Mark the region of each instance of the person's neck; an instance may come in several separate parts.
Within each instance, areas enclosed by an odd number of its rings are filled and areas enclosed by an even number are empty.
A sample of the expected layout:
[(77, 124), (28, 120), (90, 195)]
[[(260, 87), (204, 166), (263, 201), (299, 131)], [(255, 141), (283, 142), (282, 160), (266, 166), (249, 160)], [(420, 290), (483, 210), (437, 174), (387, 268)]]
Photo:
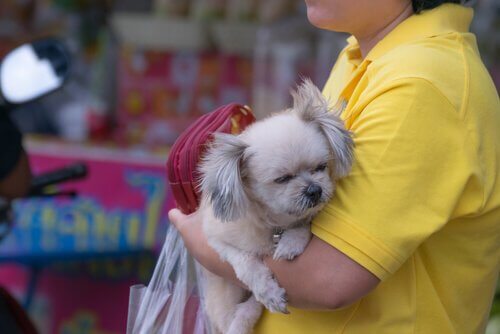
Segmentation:
[(394, 17), (384, 22), (379, 26), (369, 31), (358, 33), (353, 34), (356, 38), (359, 44), (362, 57), (364, 59), (375, 45), (385, 37), (390, 32), (398, 25), (413, 14), (413, 9), (410, 3), (398, 14)]

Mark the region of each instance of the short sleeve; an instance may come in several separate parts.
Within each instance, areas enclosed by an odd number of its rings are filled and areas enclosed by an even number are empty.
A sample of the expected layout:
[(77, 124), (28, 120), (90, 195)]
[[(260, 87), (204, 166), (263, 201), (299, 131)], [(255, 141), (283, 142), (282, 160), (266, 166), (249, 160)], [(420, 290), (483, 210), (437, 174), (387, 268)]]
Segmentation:
[(22, 146), (22, 138), (21, 134), (13, 122), (9, 119), (7, 115), (0, 115), (0, 181), (8, 175), (12, 171), (19, 160), (23, 151)]
[(449, 221), (472, 170), (471, 151), (467, 149), (468, 141), (467, 131), (458, 113), (445, 96), (430, 83), (422, 79), (398, 79), (368, 101), (352, 124), (355, 145), (355, 160), (351, 174), (338, 181), (335, 197), (314, 220), (312, 226), (312, 233), (332, 245), (382, 279), (392, 274), (408, 259), (418, 246)]

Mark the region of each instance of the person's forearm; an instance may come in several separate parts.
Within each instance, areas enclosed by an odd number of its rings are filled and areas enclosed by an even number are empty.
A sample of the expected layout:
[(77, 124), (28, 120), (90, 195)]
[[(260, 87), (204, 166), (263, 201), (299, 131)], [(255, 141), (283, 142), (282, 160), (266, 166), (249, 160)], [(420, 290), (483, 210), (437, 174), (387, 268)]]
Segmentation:
[[(317, 299), (314, 287), (311, 292), (311, 286), (315, 287), (315, 284), (311, 284), (313, 279), (313, 275), (309, 273), (305, 273), (303, 267), (308, 265), (299, 257), (292, 261), (288, 261), (284, 260), (278, 261), (273, 260), (272, 257), (267, 257), (264, 262), (271, 270), (280, 284), (287, 292), (288, 301), (291, 306), (305, 308), (325, 308), (325, 306), (312, 303), (310, 299)], [(211, 272), (243, 288), (248, 289), (237, 277), (231, 265), (227, 262), (221, 260), (215, 261), (213, 259), (219, 259), (219, 255), (211, 248), (202, 250), (198, 252), (196, 247), (188, 247), (194, 251), (193, 255), (201, 265)], [(319, 295), (324, 296), (327, 295), (323, 291)]]
[[(379, 280), (354, 261), (348, 258), (344, 254), (314, 236), (302, 255), (291, 261), (282, 260), (276, 261), (269, 257), (264, 260), (273, 273), (278, 282), (286, 291), (289, 305), (297, 308), (330, 310), (344, 307), (357, 301), (378, 285)], [(236, 277), (232, 268), (228, 263), (221, 263), (211, 267), (215, 273), (231, 281), (243, 286)]]
[(20, 157), (14, 168), (6, 178), (0, 181), (0, 196), (11, 199), (24, 196), (29, 190), (31, 183), (32, 177), (28, 158), (25, 152), (22, 152)]
[[(360, 265), (335, 248), (318, 238), (313, 236), (304, 252), (293, 261), (275, 261), (270, 258), (263, 259), (275, 276), (280, 285), (286, 290), (288, 299), (290, 305), (298, 308), (333, 309), (343, 307), (356, 301), (375, 288), (379, 282), (378, 278)], [(240, 286), (245, 286), (238, 280), (232, 267), (229, 263), (222, 261), (216, 251), (209, 246), (201, 227), (201, 219), (198, 213), (187, 216), (182, 214), (179, 210), (172, 210), (168, 213), (170, 219), (175, 225), (183, 237), (186, 246), (195, 259), (208, 270)]]
[[(318, 280), (315, 274), (309, 272), (307, 263), (299, 257), (292, 261), (288, 261), (284, 260), (276, 261), (269, 257), (265, 259), (266, 265), (270, 268), (281, 286), (287, 291), (287, 296), (288, 304), (297, 308), (320, 309), (333, 309), (346, 305), (338, 299), (332, 299), (328, 291), (332, 287), (328, 286), (321, 287), (317, 285)], [(209, 271), (243, 288), (248, 289), (237, 277), (232, 267), (229, 263), (221, 261), (210, 261), (212, 255), (206, 254), (198, 254), (196, 257), (200, 263)], [(327, 277), (323, 277), (321, 281), (328, 281)]]
[[(318, 309), (335, 309), (347, 306), (362, 297), (368, 291), (362, 287), (368, 282), (352, 285), (353, 276), (359, 277), (362, 275), (356, 275), (356, 269), (359, 265), (352, 261), (353, 266), (348, 265), (350, 270), (345, 270), (345, 255), (318, 239), (314, 237), (303, 254), (292, 261), (281, 260), (277, 262), (270, 257), (265, 258), (266, 265), (271, 269), (280, 285), (286, 290), (289, 305), (299, 308)], [(211, 248), (195, 256), (208, 270), (242, 287), (246, 288), (245, 284), (238, 280), (232, 267), (229, 263), (221, 261), (212, 261), (219, 255)], [(337, 252), (342, 261), (335, 261), (336, 256), (332, 256), (332, 252)], [(323, 250), (328, 246), (328, 251)]]

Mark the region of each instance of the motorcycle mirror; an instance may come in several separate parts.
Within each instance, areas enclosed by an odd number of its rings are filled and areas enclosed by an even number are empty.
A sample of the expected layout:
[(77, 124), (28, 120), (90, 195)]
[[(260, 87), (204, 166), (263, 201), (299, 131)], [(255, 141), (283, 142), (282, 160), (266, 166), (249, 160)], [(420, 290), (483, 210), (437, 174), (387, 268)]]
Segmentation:
[(21, 45), (7, 54), (4, 58), (0, 65), (0, 93), (6, 103), (14, 105), (28, 102), (38, 98), (56, 90), (62, 86), (68, 74), (70, 60), (69, 53), (66, 48), (61, 42), (54, 39), (44, 39)]

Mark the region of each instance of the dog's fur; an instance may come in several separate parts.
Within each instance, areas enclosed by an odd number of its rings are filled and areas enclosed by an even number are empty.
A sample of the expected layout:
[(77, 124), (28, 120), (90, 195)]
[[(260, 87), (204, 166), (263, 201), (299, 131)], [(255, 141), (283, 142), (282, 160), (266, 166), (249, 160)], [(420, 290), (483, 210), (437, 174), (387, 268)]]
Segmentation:
[[(334, 180), (347, 174), (351, 166), (353, 142), (337, 113), (331, 111), (321, 93), (309, 80), (305, 80), (292, 95), (294, 100), (293, 107), (251, 125), (240, 135), (217, 134), (201, 165), (201, 175), (202, 203), (200, 208), (203, 219), (203, 228), (209, 243), (218, 253), (222, 259), (232, 265), (238, 278), (250, 289), (251, 293), (211, 273), (206, 271), (206, 307), (209, 318), (215, 332), (230, 334), (245, 334), (251, 332), (262, 311), (262, 304), (272, 312), (287, 312), (285, 290), (278, 285), (271, 272), (262, 261), (263, 257), (273, 255), (274, 259), (292, 259), (302, 253), (310, 239), (310, 221), (330, 199), (334, 191)], [(273, 232), (277, 228), (284, 230), (277, 247), (273, 243)]]

